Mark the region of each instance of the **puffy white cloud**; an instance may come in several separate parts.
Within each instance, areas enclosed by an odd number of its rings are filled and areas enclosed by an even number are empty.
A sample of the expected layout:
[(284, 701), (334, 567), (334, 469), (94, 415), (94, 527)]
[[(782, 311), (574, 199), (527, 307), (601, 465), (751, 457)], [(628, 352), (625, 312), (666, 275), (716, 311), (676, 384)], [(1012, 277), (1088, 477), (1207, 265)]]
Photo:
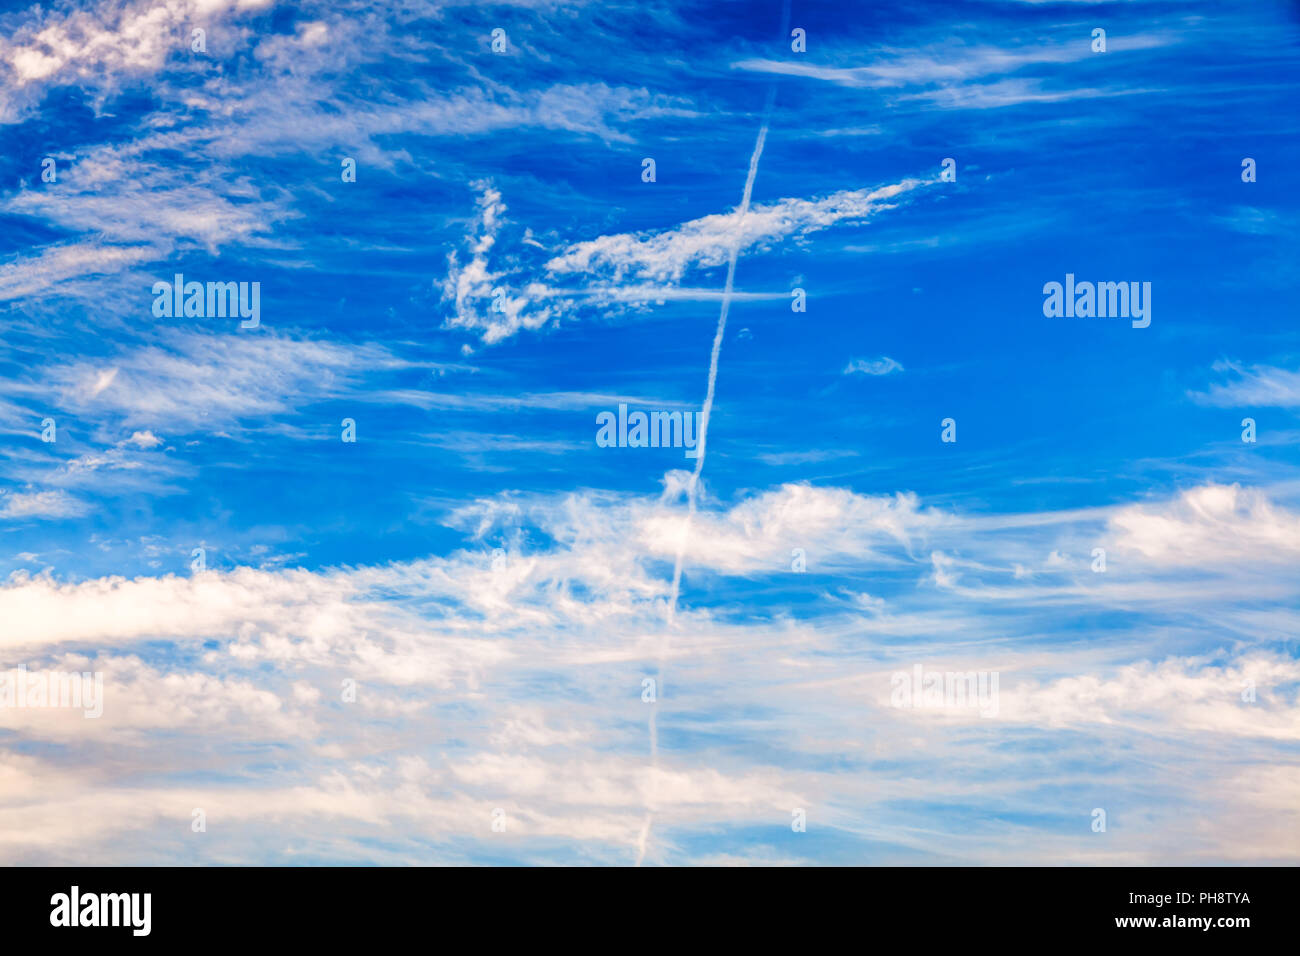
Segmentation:
[(1088, 673), (1040, 677), (1035, 672), (1055, 666), (1050, 656), (1026, 654), (1004, 658), (1000, 665), (996, 656), (974, 663), (969, 659), (924, 661), (923, 674), (967, 674), (984, 669), (999, 676), (995, 703), (985, 715), (977, 706), (891, 707), (892, 672), (875, 674), (870, 681), (872, 701), (904, 720), (942, 720), (975, 724), (991, 721), (1055, 729), (1095, 726), (1121, 728), (1177, 739), (1211, 735), (1276, 740), (1300, 740), (1300, 662), (1264, 652), (1249, 652), (1219, 663), (1207, 658), (1171, 657), (1157, 662), (1143, 660), (1119, 666), (1100, 666)]
[[(864, 496), (840, 488), (821, 488), (804, 484), (789, 484), (747, 499), (724, 513), (697, 514), (689, 534), (689, 565), (732, 573), (788, 569), (793, 548), (803, 548), (810, 564), (826, 568), (849, 563), (857, 567), (898, 563), (928, 531), (943, 526), (944, 514), (922, 508), (916, 495)], [(674, 554), (686, 520), (679, 514), (651, 511), (638, 522), (641, 539), (652, 553)]]
[(235, 12), (270, 6), (270, 0), (151, 0), (147, 2), (101, 3), (91, 7), (47, 14), (44, 18), (23, 24), (0, 44), (0, 62), (7, 63), (17, 87), (52, 81), (101, 80), (118, 73), (157, 71), (171, 54), (182, 50), (189, 52), (191, 25), (210, 25)]
[(1226, 569), (1241, 562), (1253, 564), (1295, 563), (1300, 554), (1300, 514), (1274, 504), (1262, 490), (1212, 483), (1184, 491), (1169, 503), (1127, 506), (1117, 511), (1109, 520), (1117, 548), (1135, 552), (1152, 563)]
[(151, 430), (133, 432), (131, 436), (122, 443), (132, 445), (138, 448), (145, 449), (155, 448), (163, 444), (163, 440), (157, 436)]
[[(1094, 674), (1066, 677), (1041, 684), (1031, 681), (1002, 691), (1000, 719), (1053, 727), (1093, 723), (1124, 724), (1152, 733), (1176, 736), (1210, 734), (1300, 740), (1300, 700), (1295, 689), (1300, 679), (1300, 662), (1257, 654), (1241, 657), (1223, 666), (1201, 659), (1170, 659), (1155, 663), (1143, 661), (1121, 667), (1110, 677)], [(1248, 689), (1253, 692), (1253, 699), (1242, 699)]]
[[(1298, 666), (1279, 654), (1244, 648), (1223, 657), (1145, 657), (1140, 623), (1127, 646), (1040, 642), (1045, 633), (1061, 637), (1060, 596), (1006, 573), (1008, 601), (1037, 642), (1021, 644), (1009, 616), (965, 611), (966, 595), (947, 592), (940, 608), (923, 589), (933, 542), (943, 545), (948, 575), (994, 572), (976, 559), (988, 539), (972, 518), (924, 507), (914, 495), (862, 495), (843, 489), (785, 484), (723, 506), (705, 497), (694, 520), (686, 574), (695, 591), (784, 582), (813, 598), (800, 620), (757, 620), (738, 606), (687, 603), (669, 634), (665, 614), (669, 567), (684, 520), (680, 482), (672, 478), (659, 498), (595, 492), (554, 496), (502, 495), (459, 509), (447, 520), (471, 538), (465, 551), (410, 562), (319, 571), (241, 569), (176, 577), (66, 581), (18, 573), (0, 588), (0, 665), (104, 672), (107, 706), (99, 722), (48, 710), (0, 715), (5, 726), (31, 742), (49, 741), (103, 758), (83, 764), (5, 755), (0, 761), (0, 805), (15, 824), (0, 839), (5, 860), (56, 860), (69, 840), (84, 839), (102, 859), (139, 860), (161, 831), (186, 828), (194, 806), (221, 823), (226, 860), (287, 860), (308, 840), (318, 858), (349, 859), (377, 832), (399, 830), (447, 852), (468, 833), (488, 832), (494, 808), (507, 812), (509, 844), (521, 859), (547, 860), (546, 840), (558, 840), (581, 860), (627, 863), (634, 859), (651, 812), (647, 860), (682, 861), (679, 835), (727, 826), (787, 826), (794, 806), (847, 839), (870, 829), (897, 841), (891, 860), (919, 854), (974, 861), (998, 858), (1005, 841), (993, 834), (920, 833), (907, 807), (920, 794), (990, 811), (1052, 796), (1060, 765), (1007, 745), (1006, 727), (1071, 759), (1119, 742), (1119, 760), (1149, 761), (1153, 739), (1167, 753), (1196, 753), (1202, 773), (1285, 763), (1276, 747), (1296, 738)], [(916, 661), (941, 670), (999, 670), (1002, 677), (997, 717), (890, 708), (888, 675)], [(1168, 850), (1161, 835), (1227, 808), (1164, 774), (1169, 813), (1106, 850), (1131, 861), (1222, 858), (1227, 833)], [(1260, 846), (1286, 822), (1268, 811), (1287, 790), (1283, 780), (1231, 800)], [(240, 746), (273, 741), (283, 764), (264, 778), (195, 783), (237, 760)], [(660, 675), (659, 722), (692, 740), (649, 761), (641, 679)], [(1002, 523), (999, 529), (1029, 536), (1040, 562), (1068, 515)], [(830, 594), (826, 569), (871, 576), (870, 593)], [(112, 831), (77, 822), (91, 804), (115, 816)], [(789, 549), (806, 548), (810, 575), (790, 574)], [(1044, 856), (1085, 859), (1048, 839)], [(356, 680), (356, 703), (340, 699), (341, 678)], [(1246, 679), (1256, 681), (1257, 704), (1240, 700)], [(484, 541), (505, 542), (504, 560), (495, 562)], [(1180, 513), (1180, 500), (1139, 509)], [(702, 588), (693, 576), (704, 568), (717, 577)], [(880, 759), (895, 768), (885, 775), (869, 770)], [(174, 650), (145, 658), (160, 641)], [(967, 651), (953, 658), (953, 634)]]
[[(146, 745), (151, 731), (182, 732), (202, 736), (218, 727), (226, 736), (275, 742), (312, 736), (318, 728), (313, 718), (301, 712), (290, 712), (278, 695), (240, 677), (228, 678), (199, 671), (161, 672), (134, 655), (99, 655), (94, 658), (65, 653), (24, 671), (0, 670), (0, 674), (31, 681), (45, 680), (57, 687), (51, 676), (86, 675), (76, 706), (64, 706), (74, 699), (69, 696), (59, 702), (51, 692), (48, 707), (0, 706), (0, 726), (35, 740), (55, 739), (67, 744), (84, 744), (107, 738), (119, 744)], [(86, 697), (87, 686), (92, 684), (100, 688)]]

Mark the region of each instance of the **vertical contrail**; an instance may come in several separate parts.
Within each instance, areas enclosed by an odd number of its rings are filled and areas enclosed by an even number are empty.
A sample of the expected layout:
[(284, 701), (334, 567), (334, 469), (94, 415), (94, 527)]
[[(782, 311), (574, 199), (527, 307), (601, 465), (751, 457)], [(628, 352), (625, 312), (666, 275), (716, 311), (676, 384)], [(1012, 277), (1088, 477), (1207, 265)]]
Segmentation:
[(691, 520), (696, 510), (698, 482), (705, 462), (707, 434), (715, 392), (719, 359), (733, 290), (740, 235), (744, 220), (748, 212), (753, 186), (768, 130), (770, 114), (774, 98), (774, 89), (768, 96), (764, 111), (763, 120), (751, 158), (729, 254), (728, 265), (719, 318), (712, 347), (705, 400), (702, 409), (697, 459), (687, 488), (688, 514), (676, 555), (668, 615), (669, 624), (674, 623), (676, 606), (679, 595), (682, 564)]
[[(674, 625), (684, 558), (692, 520), (697, 508), (697, 493), (700, 476), (705, 463), (708, 427), (714, 399), (719, 360), (733, 290), (738, 251), (744, 221), (749, 209), (753, 187), (769, 126), (776, 91), (773, 86), (769, 91), (763, 112), (761, 125), (750, 160), (741, 202), (732, 232), (727, 270), (718, 323), (712, 345), (705, 400), (702, 409), (696, 462), (687, 487), (688, 512), (679, 539), (675, 557), (670, 599), (667, 611), (668, 630)], [(650, 710), (649, 729), (652, 772), (650, 786), (654, 786), (658, 761), (656, 704)], [(653, 819), (652, 808), (648, 810), (638, 840), (637, 867), (643, 863)], [(660, 640), (656, 681), (656, 697), (662, 690), (663, 664), (667, 650), (668, 634)], [(646, 801), (653, 805), (652, 797)], [(788, 24), (788, 1), (786, 5)]]

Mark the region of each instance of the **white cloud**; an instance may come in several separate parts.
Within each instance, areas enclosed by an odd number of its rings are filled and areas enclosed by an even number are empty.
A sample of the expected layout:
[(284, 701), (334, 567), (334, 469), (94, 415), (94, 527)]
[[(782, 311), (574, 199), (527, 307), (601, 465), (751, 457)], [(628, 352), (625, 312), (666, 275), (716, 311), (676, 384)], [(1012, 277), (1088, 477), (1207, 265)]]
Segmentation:
[(1119, 510), (1109, 519), (1117, 548), (1138, 553), (1145, 559), (1159, 565), (1216, 567), (1226, 569), (1241, 562), (1294, 564), (1300, 557), (1300, 514), (1276, 505), (1260, 490), (1212, 483), (1182, 492), (1175, 500), (1164, 504), (1128, 506)]
[(0, 45), (0, 62), (6, 62), (18, 87), (51, 80), (90, 80), (121, 72), (145, 72), (159, 69), (170, 54), (188, 49), (189, 25), (200, 22), (213, 23), (236, 8), (249, 5), (231, 0), (152, 0), (148, 2), (97, 5), (93, 9), (71, 10), (65, 14), (49, 13), (43, 20), (22, 25)]
[[(178, 333), (163, 335), (162, 344), (128, 349), (105, 362), (80, 361), (46, 370), (46, 382), (61, 394), (64, 407), (82, 415), (118, 416), (128, 426), (167, 427), (175, 431), (228, 426), (240, 421), (275, 414), (349, 392), (366, 372), (387, 366), (394, 361), (387, 351), (375, 345), (349, 345), (277, 335), (264, 329), (248, 334), (232, 330), (231, 334)], [(140, 447), (152, 437), (152, 431), (139, 432), (129, 440)]]
[[(542, 265), (524, 261), (519, 254), (498, 251), (506, 207), (498, 190), (488, 183), (475, 183), (481, 192), (476, 219), (461, 251), (450, 254), (448, 274), (442, 286), (442, 300), (453, 309), (445, 325), (478, 332), (486, 344), (496, 343), (523, 330), (535, 330), (572, 313), (582, 304), (606, 309), (666, 300), (719, 298), (722, 292), (676, 288), (688, 271), (720, 266), (726, 262), (734, 242), (741, 253), (762, 251), (785, 239), (801, 237), (843, 222), (860, 222), (893, 205), (892, 201), (926, 182), (909, 179), (887, 187), (842, 191), (815, 200), (785, 199), (773, 204), (752, 206), (742, 218), (740, 211), (706, 216), (662, 231), (608, 235), (567, 245)], [(788, 293), (740, 293), (738, 298), (784, 298)], [(580, 275), (583, 285), (563, 288), (552, 283)], [(525, 239), (516, 247), (520, 252), (538, 243)], [(538, 278), (544, 271), (547, 281)]]
[(0, 266), (0, 301), (23, 298), (46, 293), (53, 287), (68, 280), (97, 275), (111, 274), (158, 257), (158, 249), (148, 246), (108, 246), (93, 241), (65, 245), (51, 246), (34, 255), (15, 259)]
[(898, 371), (903, 371), (903, 366), (891, 357), (883, 356), (876, 359), (869, 360), (856, 358), (849, 361), (842, 374), (848, 375), (858, 373), (874, 376), (883, 376)]
[(1300, 372), (1263, 365), (1245, 366), (1237, 362), (1221, 361), (1214, 364), (1213, 369), (1219, 372), (1230, 372), (1236, 375), (1236, 380), (1223, 384), (1213, 384), (1206, 393), (1190, 393), (1194, 399), (1204, 404), (1220, 407), (1300, 407)]
[[(1013, 612), (1032, 616), (1016, 630), (1011, 613), (969, 615), (949, 592), (937, 608), (922, 582), (930, 567), (929, 539), (947, 539), (946, 573), (997, 571), (979, 562), (979, 522), (924, 508), (913, 495), (864, 496), (845, 489), (786, 484), (721, 507), (705, 498), (691, 534), (687, 594), (696, 598), (731, 585), (697, 580), (699, 570), (796, 589), (814, 599), (800, 619), (759, 620), (722, 592), (713, 605), (687, 600), (672, 636), (660, 725), (707, 731), (686, 750), (664, 751), (657, 770), (648, 763), (640, 679), (652, 670), (664, 635), (668, 569), (684, 515), (676, 479), (658, 499), (599, 492), (550, 496), (501, 495), (457, 510), (448, 521), (469, 536), (467, 550), (405, 563), (316, 571), (242, 569), (156, 578), (101, 578), (73, 583), (18, 573), (0, 588), (0, 665), (44, 657), (40, 666), (106, 672), (106, 710), (101, 725), (78, 735), (68, 714), (14, 713), (5, 725), (26, 740), (58, 740), (73, 751), (93, 746), (101, 758), (74, 772), (42, 761), (0, 754), (0, 807), (23, 826), (0, 837), (5, 859), (53, 859), (76, 836), (112, 860), (139, 859), (144, 835), (187, 818), (196, 805), (223, 822), (228, 859), (288, 859), (287, 850), (258, 839), (275, 827), (293, 842), (329, 840), (327, 855), (354, 855), (372, 830), (400, 827), (441, 848), (449, 834), (489, 825), (492, 808), (505, 807), (517, 852), (527, 859), (548, 837), (587, 860), (627, 863), (634, 855), (647, 805), (655, 811), (649, 859), (689, 860), (677, 836), (732, 826), (788, 826), (791, 806), (810, 807), (810, 818), (848, 838), (866, 828), (917, 853), (971, 860), (998, 858), (1000, 836), (973, 833), (957, 845), (906, 809), (919, 793), (980, 809), (1038, 801), (1061, 767), (1041, 757), (1050, 744), (1066, 761), (1105, 746), (1144, 766), (1153, 738), (1166, 756), (1195, 752), (1200, 774), (1267, 766), (1296, 734), (1295, 661), (1249, 649), (1228, 656), (1142, 659), (1151, 637), (1136, 623), (1130, 633), (1140, 657), (1116, 662), (1117, 641), (1062, 640), (1060, 605), (1024, 580)], [(969, 656), (952, 667), (1002, 671), (1000, 713), (995, 719), (901, 711), (888, 707), (889, 671), (951, 653), (956, 640)], [(1145, 840), (1220, 812), (1160, 772), (1143, 785), (1173, 787), (1168, 814), (1108, 849), (1134, 860), (1213, 858), (1233, 833), (1167, 853)], [(242, 743), (275, 739), (282, 765), (254, 783), (195, 783), (239, 758)], [(1024, 533), (1039, 565), (1069, 514), (998, 523), (988, 562), (1001, 563), (1002, 536)], [(1258, 839), (1286, 824), (1263, 813), (1288, 791), (1281, 783), (1242, 800)], [(871, 586), (838, 599), (824, 589), (827, 571), (870, 574)], [(79, 824), (83, 802), (123, 809), (112, 831)], [(170, 666), (142, 660), (147, 641), (175, 644)], [(822, 758), (839, 768), (889, 760), (898, 772), (826, 770)], [(791, 547), (807, 550), (808, 574), (790, 573)], [(1255, 680), (1260, 700), (1253, 710), (1239, 697), (1243, 680)], [(1032, 746), (1027, 756), (1005, 743), (1008, 723)], [(358, 681), (357, 703), (339, 701), (343, 677)], [(408, 753), (411, 739), (439, 756), (428, 763)], [(131, 787), (130, 768), (144, 768), (152, 783)], [(1181, 514), (1180, 500), (1139, 509)], [(507, 554), (495, 567), (489, 549), (499, 541)], [(1116, 563), (1109, 574), (1134, 573), (1132, 560)], [(1234, 741), (1230, 757), (1218, 757), (1219, 739)], [(1043, 858), (1060, 858), (1061, 848), (1048, 839)], [(160, 761), (178, 777), (157, 783)]]
[(506, 273), (490, 271), (489, 262), (490, 253), (497, 242), (501, 221), (506, 209), (499, 192), (488, 183), (475, 183), (475, 187), (481, 190), (474, 230), (467, 238), (469, 260), (462, 265), (457, 251), (448, 256), (448, 274), (443, 286), (443, 300), (451, 304), (454, 312), (446, 321), (447, 327), (480, 330), (485, 342), (491, 344), (514, 334), (520, 330), (541, 328), (557, 314), (557, 308), (545, 301), (550, 295), (550, 291), (538, 283), (529, 283), (520, 294), (511, 295)]
[(165, 255), (182, 239), (214, 253), (228, 243), (258, 241), (272, 230), (274, 224), (288, 217), (286, 193), (275, 183), (259, 183), (216, 162), (197, 167), (144, 157), (151, 152), (197, 146), (171, 134), (151, 139), (147, 137), (127, 145), (95, 146), (75, 161), (60, 164), (58, 188), (30, 188), (10, 193), (1, 207), (11, 214), (43, 219), (62, 227), (126, 246), (85, 245), (72, 247), (72, 252), (95, 259), (87, 264), (101, 266), (110, 259), (122, 264)]
[[(724, 513), (696, 515), (690, 534), (689, 565), (732, 574), (789, 569), (793, 548), (804, 548), (810, 566), (828, 568), (847, 562), (857, 566), (897, 563), (928, 532), (943, 525), (944, 514), (923, 509), (914, 495), (864, 496), (839, 488), (821, 488), (803, 484), (789, 484), (747, 499)], [(638, 520), (639, 537), (653, 554), (674, 555), (685, 524), (683, 515), (655, 510)]]
[[(1030, 681), (1000, 689), (999, 719), (1054, 727), (1094, 723), (1110, 724), (1121, 723), (1156, 734), (1248, 736), (1300, 741), (1300, 701), (1293, 690), (1300, 680), (1300, 662), (1256, 654), (1218, 667), (1203, 659), (1181, 658), (1154, 663), (1145, 661), (1120, 667), (1112, 677), (1089, 674), (1061, 678), (1045, 683)], [(1249, 681), (1256, 698), (1242, 700)]]
[(725, 263), (734, 244), (741, 254), (768, 246), (786, 238), (805, 235), (843, 222), (864, 221), (882, 209), (892, 208), (891, 201), (929, 182), (910, 179), (894, 184), (872, 189), (843, 190), (820, 199), (783, 199), (775, 203), (752, 205), (743, 218), (738, 210), (729, 213), (709, 215), (660, 232), (609, 235), (571, 245), (547, 262), (547, 270), (557, 275), (608, 270), (616, 280), (629, 276), (650, 281), (679, 281), (688, 269), (717, 267)]
[(65, 518), (78, 517), (89, 512), (90, 508), (88, 504), (60, 490), (0, 493), (0, 518), (13, 520), (27, 518)]
[(163, 440), (157, 436), (151, 431), (135, 431), (129, 438), (124, 441), (124, 444), (129, 444), (142, 449), (148, 449), (155, 448), (163, 444)]
[[(147, 731), (202, 733), (219, 725), (223, 733), (236, 737), (280, 742), (286, 737), (308, 737), (318, 729), (313, 719), (302, 712), (291, 712), (276, 694), (258, 687), (247, 679), (222, 677), (196, 671), (161, 672), (133, 655), (89, 657), (66, 653), (25, 671), (29, 678), (52, 674), (98, 675), (102, 697), (94, 702), (83, 696), (76, 707), (48, 706), (39, 708), (10, 706), (0, 708), (0, 727), (37, 739), (55, 739), (83, 745), (108, 736), (119, 743), (145, 743)], [(85, 717), (86, 710), (99, 711), (97, 716)]]
[[(1076, 63), (1094, 56), (1087, 34), (1070, 43), (1039, 43), (998, 46), (967, 44), (956, 37), (943, 44), (909, 48), (883, 47), (870, 50), (861, 66), (840, 66), (791, 60), (747, 59), (732, 63), (732, 69), (807, 78), (853, 89), (913, 90), (898, 96), (898, 102), (921, 98), (949, 108), (986, 108), (1026, 102), (1047, 102), (1105, 95), (1118, 95), (1119, 91), (1071, 87), (1046, 90), (1036, 78), (1007, 76), (1027, 67)], [(1156, 49), (1177, 41), (1173, 34), (1135, 33), (1107, 37), (1111, 52)]]

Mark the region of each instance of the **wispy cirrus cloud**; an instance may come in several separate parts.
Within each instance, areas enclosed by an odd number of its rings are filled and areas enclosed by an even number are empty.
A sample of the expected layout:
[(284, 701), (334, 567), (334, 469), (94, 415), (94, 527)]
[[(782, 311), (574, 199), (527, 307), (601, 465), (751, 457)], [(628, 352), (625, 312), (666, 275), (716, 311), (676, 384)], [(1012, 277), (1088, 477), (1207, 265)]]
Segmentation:
[(784, 199), (774, 203), (755, 203), (742, 217), (738, 211), (705, 216), (662, 231), (639, 234), (614, 234), (572, 244), (548, 261), (547, 271), (558, 275), (606, 270), (618, 280), (626, 277), (655, 281), (680, 280), (688, 269), (714, 268), (725, 263), (733, 242), (741, 255), (755, 253), (783, 240), (820, 231), (841, 223), (863, 222), (882, 210), (890, 209), (907, 194), (936, 180), (907, 179), (886, 186), (839, 191), (818, 199)]
[(376, 345), (349, 345), (264, 332), (238, 336), (225, 336), (196, 332), (177, 332), (162, 336), (157, 345), (135, 346), (93, 361), (84, 359), (46, 369), (43, 383), (14, 386), (23, 394), (51, 391), (59, 395), (62, 406), (78, 414), (119, 421), (125, 428), (173, 431), (228, 427), (243, 419), (260, 418), (349, 393), (367, 372), (400, 364), (387, 349)]
[(45, 491), (11, 491), (0, 494), (0, 518), (12, 520), (34, 518), (49, 518), (58, 519), (76, 517), (89, 513), (91, 509), (88, 503), (61, 490), (47, 490)]
[[(74, 81), (115, 96), (129, 78), (150, 75), (155, 99), (129, 143), (71, 144), (51, 151), (58, 179), (0, 196), (0, 211), (76, 236), (0, 265), (0, 299), (88, 295), (84, 280), (200, 250), (214, 256), (233, 247), (294, 248), (308, 235), (288, 225), (306, 215), (280, 178), (248, 172), (250, 160), (265, 166), (290, 156), (316, 164), (323, 149), (356, 158), (365, 169), (392, 170), (414, 163), (409, 151), (391, 148), (383, 141), (401, 135), (463, 139), (509, 130), (540, 129), (631, 143), (628, 127), (642, 121), (693, 116), (688, 99), (603, 82), (557, 83), (523, 90), (479, 76), (447, 48), (384, 18), (349, 16), (324, 4), (308, 6), (303, 19), (285, 32), (256, 32), (249, 25), (273, 3), (247, 0), (212, 3), (172, 0), (162, 5), (108, 4), (95, 12), (75, 10), (19, 28), (0, 55), (11, 67), (10, 92), (31, 107), (47, 85)], [(379, 98), (340, 79), (348, 68), (367, 75), (409, 68), (409, 60), (434, 54), (458, 75), (451, 88), (418, 77)], [(191, 26), (211, 30), (211, 48), (199, 53), (189, 51)], [(416, 5), (402, 16), (438, 18), (446, 4)], [(229, 67), (215, 76), (206, 71), (213, 62)]]
[(883, 376), (903, 371), (903, 366), (896, 360), (887, 356), (869, 360), (859, 358), (851, 359), (843, 370), (843, 375), (864, 374), (870, 376)]
[(1228, 382), (1212, 384), (1207, 391), (1189, 393), (1195, 401), (1208, 405), (1222, 407), (1300, 407), (1300, 372), (1267, 365), (1247, 365), (1232, 361), (1221, 361), (1214, 364), (1213, 370), (1233, 376)]
[(106, 245), (96, 242), (85, 242), (48, 247), (36, 255), (18, 258), (0, 265), (0, 301), (21, 299), (44, 294), (70, 280), (84, 280), (97, 275), (109, 274), (156, 259), (160, 253), (155, 247)]
[[(629, 304), (674, 298), (714, 298), (696, 290), (674, 291), (688, 274), (724, 265), (734, 243), (741, 254), (758, 255), (785, 241), (796, 240), (840, 224), (861, 224), (907, 200), (912, 192), (934, 181), (907, 179), (887, 186), (839, 191), (817, 199), (783, 199), (778, 202), (752, 205), (743, 216), (738, 210), (705, 216), (663, 230), (613, 234), (566, 244), (539, 263), (537, 252), (512, 253), (499, 250), (505, 207), (498, 189), (480, 182), (479, 212), (466, 242), (466, 255), (452, 252), (441, 298), (453, 309), (447, 327), (478, 331), (486, 344), (498, 343), (522, 330), (536, 330), (581, 308)], [(785, 298), (789, 293), (763, 293), (762, 298)], [(581, 276), (580, 285), (560, 285)]]
[[(1044, 77), (1043, 69), (1080, 63), (1094, 57), (1089, 29), (1080, 28), (1074, 41), (1016, 43), (994, 46), (954, 38), (943, 44), (918, 48), (880, 47), (867, 55), (831, 50), (831, 64), (784, 59), (747, 58), (731, 63), (732, 69), (821, 81), (850, 89), (868, 89), (882, 91), (898, 104), (919, 100), (937, 108), (980, 109), (1030, 103), (1045, 103), (1142, 92), (1134, 86), (1107, 88), (1092, 85), (1062, 84), (1058, 72)], [(1168, 31), (1107, 36), (1108, 49), (1116, 53), (1159, 49), (1180, 41)], [(838, 65), (847, 59), (868, 61), (860, 65)]]

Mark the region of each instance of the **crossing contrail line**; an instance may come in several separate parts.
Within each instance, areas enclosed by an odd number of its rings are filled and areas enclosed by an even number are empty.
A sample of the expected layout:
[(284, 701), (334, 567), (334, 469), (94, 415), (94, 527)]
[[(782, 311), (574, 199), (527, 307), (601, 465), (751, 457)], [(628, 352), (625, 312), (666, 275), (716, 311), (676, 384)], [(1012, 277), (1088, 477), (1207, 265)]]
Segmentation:
[[(719, 359), (733, 292), (736, 266), (743, 225), (749, 209), (753, 187), (769, 127), (775, 92), (773, 86), (769, 91), (763, 112), (762, 121), (749, 164), (741, 202), (732, 233), (725, 284), (721, 301), (720, 314), (712, 345), (705, 400), (702, 409), (697, 449), (698, 455), (687, 488), (687, 515), (680, 534), (675, 558), (670, 598), (667, 610), (668, 632), (674, 626), (684, 559), (692, 521), (697, 509), (698, 485), (706, 457), (708, 428), (715, 395)], [(650, 789), (656, 785), (658, 764), (657, 704), (650, 710), (649, 729), (651, 760)], [(649, 807), (638, 839), (637, 867), (643, 862), (653, 821), (653, 810)], [(659, 641), (658, 663), (655, 687), (656, 699), (662, 688), (663, 664), (667, 653), (669, 633)], [(646, 800), (653, 807), (653, 795)]]

